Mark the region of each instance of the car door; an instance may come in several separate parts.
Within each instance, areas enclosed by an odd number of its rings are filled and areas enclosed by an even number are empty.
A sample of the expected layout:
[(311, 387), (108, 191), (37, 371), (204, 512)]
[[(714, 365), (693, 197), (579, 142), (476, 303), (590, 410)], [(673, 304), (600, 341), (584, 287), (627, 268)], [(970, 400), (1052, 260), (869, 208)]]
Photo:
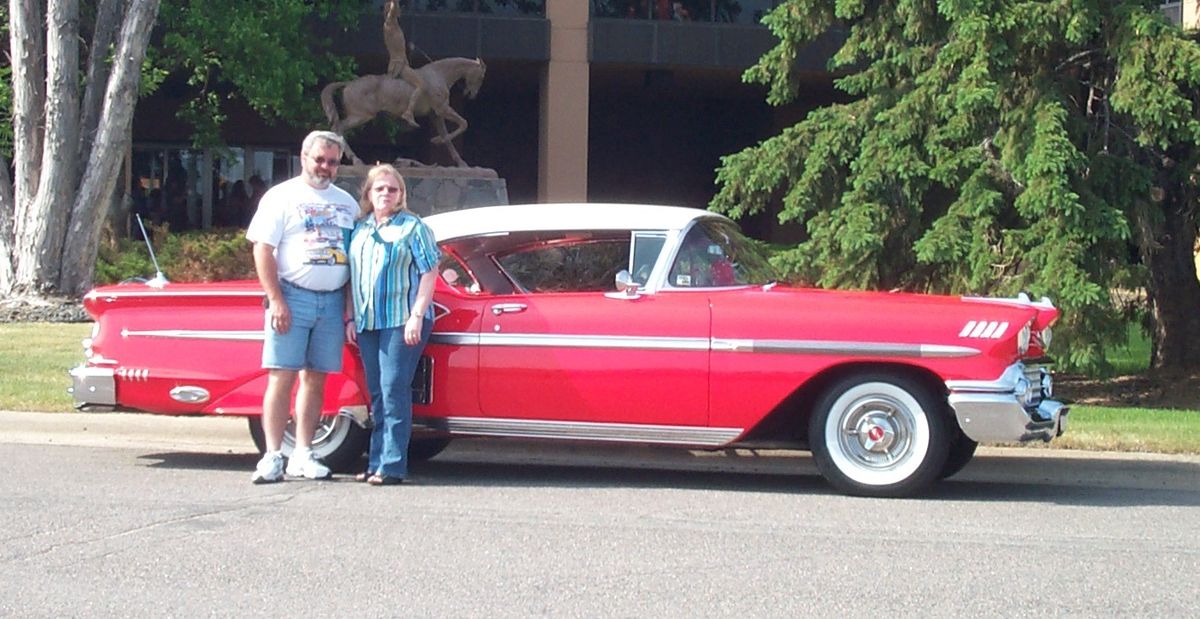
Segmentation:
[[(710, 315), (706, 294), (688, 293), (627, 295), (613, 291), (612, 274), (628, 265), (628, 237), (622, 245), (603, 247), (600, 243), (536, 248), (524, 256), (501, 257), (506, 269), (520, 277), (523, 290), (518, 294), (490, 297), (483, 307), (480, 341), (480, 401), (485, 416), (514, 419), (570, 421), (582, 424), (654, 424), (668, 426), (704, 426), (708, 415), (709, 336)], [(615, 427), (613, 440), (625, 440), (625, 428)]]

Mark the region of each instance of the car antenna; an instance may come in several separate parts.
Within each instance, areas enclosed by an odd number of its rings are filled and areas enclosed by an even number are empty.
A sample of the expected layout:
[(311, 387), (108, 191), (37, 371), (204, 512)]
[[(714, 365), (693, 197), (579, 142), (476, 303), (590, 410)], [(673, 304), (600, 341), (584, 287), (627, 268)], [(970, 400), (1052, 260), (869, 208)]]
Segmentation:
[(148, 249), (150, 257), (155, 268), (156, 273), (154, 277), (145, 283), (147, 285), (154, 288), (162, 288), (169, 282), (162, 272), (156, 259), (152, 244), (145, 228), (140, 214), (135, 214), (136, 219)]

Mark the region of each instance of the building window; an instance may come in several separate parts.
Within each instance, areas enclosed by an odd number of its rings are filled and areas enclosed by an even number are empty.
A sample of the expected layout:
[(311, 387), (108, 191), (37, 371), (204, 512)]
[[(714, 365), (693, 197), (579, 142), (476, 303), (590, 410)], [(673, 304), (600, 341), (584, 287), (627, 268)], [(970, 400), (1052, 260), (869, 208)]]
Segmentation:
[(1171, 21), (1176, 25), (1182, 25), (1183, 21), (1183, 2), (1166, 2), (1162, 4), (1162, 10)]
[(135, 145), (132, 150), (130, 189), (132, 213), (140, 215), (147, 224), (168, 225), (171, 231), (180, 231), (226, 227), (245, 227), (256, 208), (258, 200), (267, 188), (294, 175), (299, 166), (290, 151), (244, 146), (222, 148), (196, 149), (181, 146)]
[(534, 17), (545, 17), (545, 0), (411, 0), (408, 4), (414, 12), (474, 13), (492, 15)]
[(609, 17), (639, 19), (664, 20), (683, 22), (708, 22), (753, 25), (759, 24), (764, 15), (783, 1), (781, 0), (591, 0), (592, 14), (597, 17)]

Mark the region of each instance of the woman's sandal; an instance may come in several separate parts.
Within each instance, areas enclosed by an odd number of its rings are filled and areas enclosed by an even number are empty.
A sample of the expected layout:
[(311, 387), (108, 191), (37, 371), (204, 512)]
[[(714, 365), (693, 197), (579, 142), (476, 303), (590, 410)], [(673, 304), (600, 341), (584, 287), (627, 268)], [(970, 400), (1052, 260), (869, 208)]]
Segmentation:
[(368, 471), (357, 473), (354, 478), (356, 482), (368, 482), (373, 475), (372, 473)]
[(367, 483), (374, 486), (399, 485), (405, 482), (404, 478), (378, 474), (372, 474), (367, 479)]

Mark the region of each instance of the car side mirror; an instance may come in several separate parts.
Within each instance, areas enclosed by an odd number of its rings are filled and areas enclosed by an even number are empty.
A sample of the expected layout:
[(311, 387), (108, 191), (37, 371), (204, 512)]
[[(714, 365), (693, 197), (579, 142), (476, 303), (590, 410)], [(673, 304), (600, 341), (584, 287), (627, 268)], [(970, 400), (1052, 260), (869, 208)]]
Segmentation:
[(640, 286), (633, 278), (628, 270), (622, 269), (615, 276), (615, 286), (618, 293), (606, 295), (615, 298), (638, 298)]

